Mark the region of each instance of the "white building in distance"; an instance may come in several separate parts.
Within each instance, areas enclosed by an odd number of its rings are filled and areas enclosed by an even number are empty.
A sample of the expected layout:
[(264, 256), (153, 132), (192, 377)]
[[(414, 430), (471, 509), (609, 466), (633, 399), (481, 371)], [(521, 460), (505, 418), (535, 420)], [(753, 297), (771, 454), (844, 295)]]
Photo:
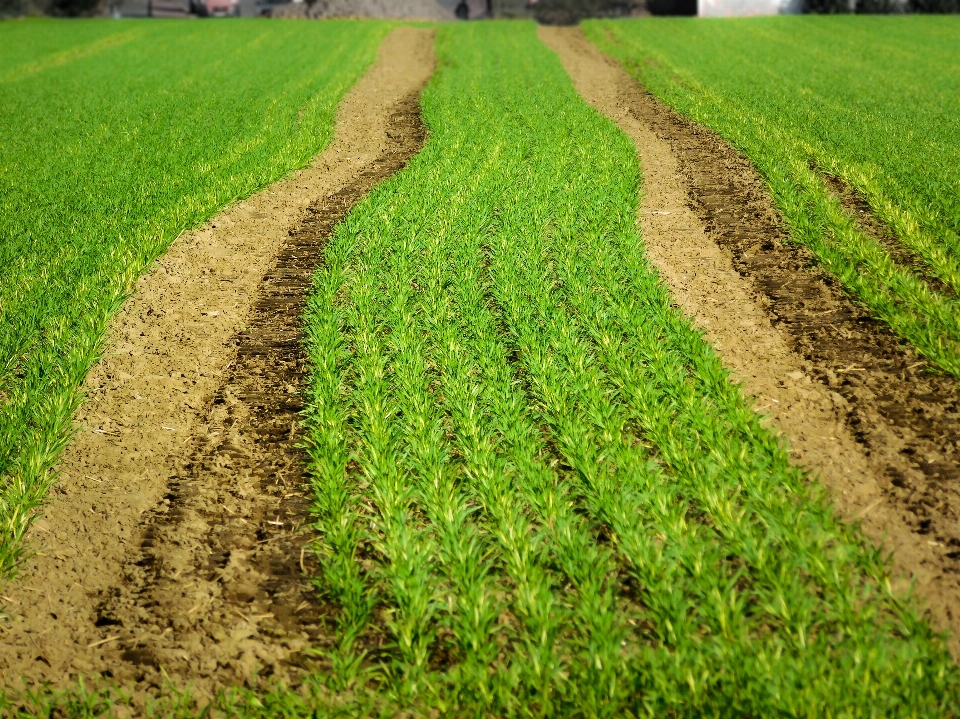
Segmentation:
[(737, 17), (802, 13), (804, 8), (803, 0), (697, 0), (697, 14), (701, 17)]

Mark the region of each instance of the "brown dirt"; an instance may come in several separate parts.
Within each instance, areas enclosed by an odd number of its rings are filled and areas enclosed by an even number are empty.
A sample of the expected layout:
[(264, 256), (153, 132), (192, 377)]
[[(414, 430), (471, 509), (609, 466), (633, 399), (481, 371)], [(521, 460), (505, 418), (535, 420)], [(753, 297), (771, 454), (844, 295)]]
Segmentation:
[(396, 172), (420, 148), (426, 134), (419, 119), (418, 95), (433, 71), (432, 31), (401, 26), (384, 40), (377, 63), (346, 97), (340, 107), (334, 140), (310, 167), (231, 208), (194, 233), (181, 237), (144, 279), (113, 325), (114, 347), (86, 379), (87, 400), (76, 419), (84, 427), (62, 458), (59, 482), (34, 535), (37, 554), (20, 578), (3, 589), (9, 617), (0, 624), (0, 680), (11, 687), (21, 675), (29, 682), (71, 683), (79, 675), (103, 674), (148, 693), (162, 685), (161, 667), (177, 687), (190, 683), (202, 699), (219, 686), (240, 684), (269, 676), (292, 682), (306, 661), (302, 653), (322, 633), (322, 611), (303, 572), (305, 537), (296, 531), (306, 519), (307, 502), (301, 489), (303, 469), (297, 442), (298, 387), (304, 371), (300, 324), (305, 295), (332, 226), (379, 180)]
[(795, 460), (816, 475), (829, 490), (840, 516), (860, 522), (866, 535), (891, 553), (903, 588), (912, 577), (937, 626), (952, 632), (951, 650), (960, 657), (960, 493), (960, 397), (956, 381), (936, 373), (820, 270), (806, 249), (791, 243), (764, 183), (750, 162), (709, 130), (691, 123), (646, 93), (616, 62), (602, 54), (577, 29), (539, 28), (540, 38), (557, 53), (583, 97), (618, 124), (635, 142), (643, 167), (644, 187), (639, 219), (648, 254), (684, 311), (691, 315), (775, 431), (781, 432)]

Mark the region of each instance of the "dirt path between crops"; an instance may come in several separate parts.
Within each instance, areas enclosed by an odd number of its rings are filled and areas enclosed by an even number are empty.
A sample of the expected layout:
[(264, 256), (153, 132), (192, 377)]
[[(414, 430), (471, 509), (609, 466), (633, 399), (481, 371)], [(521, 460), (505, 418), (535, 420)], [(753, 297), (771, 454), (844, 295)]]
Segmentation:
[(937, 626), (951, 631), (953, 656), (960, 656), (960, 527), (960, 411), (956, 381), (929, 373), (929, 367), (849, 298), (815, 264), (807, 250), (787, 243), (788, 237), (761, 178), (747, 160), (710, 131), (689, 122), (645, 92), (616, 62), (602, 54), (575, 28), (539, 28), (540, 38), (557, 53), (583, 98), (616, 122), (635, 142), (643, 165), (644, 191), (639, 219), (649, 257), (670, 287), (680, 307), (695, 320), (754, 401), (756, 410), (769, 416), (773, 427), (784, 435), (795, 460), (821, 478), (842, 517), (860, 521), (867, 536), (891, 553), (900, 577), (912, 577)]
[(77, 418), (81, 431), (62, 459), (60, 480), (33, 537), (38, 553), (17, 581), (3, 589), (10, 618), (0, 623), (0, 678), (6, 686), (17, 685), (17, 677), (66, 685), (80, 675), (102, 674), (153, 693), (166, 673), (178, 687), (190, 682), (202, 698), (219, 686), (248, 683), (255, 672), (292, 682), (307, 660), (300, 651), (321, 641), (323, 611), (301, 570), (311, 558), (300, 550), (307, 540), (295, 530), (306, 518), (297, 422), (299, 386), (304, 370), (300, 325), (306, 291), (331, 228), (377, 181), (398, 171), (426, 139), (417, 99), (433, 70), (433, 31), (401, 26), (384, 40), (377, 63), (346, 97), (340, 107), (334, 140), (310, 167), (225, 211), (198, 231), (180, 238), (141, 281), (112, 328), (116, 342), (85, 383), (88, 398)]

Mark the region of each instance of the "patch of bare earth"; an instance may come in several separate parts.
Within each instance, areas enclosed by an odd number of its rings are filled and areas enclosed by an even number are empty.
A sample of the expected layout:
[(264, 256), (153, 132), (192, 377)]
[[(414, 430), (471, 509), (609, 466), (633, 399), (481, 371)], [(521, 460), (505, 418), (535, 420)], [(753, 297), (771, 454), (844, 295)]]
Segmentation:
[(300, 327), (305, 298), (331, 228), (376, 182), (398, 171), (425, 141), (417, 100), (433, 69), (433, 31), (401, 26), (385, 39), (377, 62), (341, 103), (333, 142), (310, 167), (231, 208), (194, 233), (181, 237), (146, 276), (113, 325), (114, 344), (86, 381), (87, 400), (77, 418), (81, 431), (61, 460), (60, 480), (33, 537), (37, 553), (18, 579), (3, 589), (10, 618), (0, 623), (0, 678), (5, 686), (18, 686), (18, 679), (64, 685), (83, 675), (102, 674), (149, 695), (169, 677), (176, 686), (192, 685), (199, 699), (221, 687), (277, 678), (292, 684), (309, 660), (303, 651), (323, 640), (323, 610), (305, 574), (309, 536), (298, 531), (308, 516), (298, 431), (299, 389), (305, 369)]
[(911, 577), (938, 627), (952, 631), (952, 653), (960, 656), (960, 494), (960, 399), (956, 380), (939, 375), (847, 295), (815, 263), (807, 250), (791, 243), (765, 186), (750, 162), (712, 132), (681, 117), (643, 90), (616, 62), (602, 54), (575, 28), (540, 28), (540, 38), (557, 53), (582, 96), (621, 127), (634, 140), (643, 165), (644, 191), (639, 219), (648, 256), (672, 290), (679, 306), (703, 329), (716, 351), (775, 429), (783, 435), (794, 459), (820, 478), (830, 492), (840, 516), (862, 523), (864, 533), (890, 553), (904, 586)]

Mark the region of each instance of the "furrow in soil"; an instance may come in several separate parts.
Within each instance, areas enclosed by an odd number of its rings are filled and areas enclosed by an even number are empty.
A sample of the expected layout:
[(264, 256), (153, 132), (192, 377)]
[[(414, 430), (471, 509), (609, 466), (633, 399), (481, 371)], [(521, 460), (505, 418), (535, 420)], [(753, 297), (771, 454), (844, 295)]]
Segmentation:
[(399, 171), (426, 139), (417, 99), (433, 70), (432, 31), (401, 26), (385, 38), (377, 63), (347, 96), (339, 109), (335, 139), (310, 167), (229, 210), (192, 235), (181, 238), (143, 281), (115, 324), (116, 347), (90, 375), (80, 421), (90, 426), (64, 454), (57, 494), (39, 523), (39, 552), (18, 581), (4, 590), (11, 599), (11, 617), (0, 625), (0, 675), (8, 686), (21, 675), (29, 682), (66, 683), (81, 675), (104, 675), (149, 695), (169, 679), (177, 686), (191, 686), (198, 700), (211, 695), (218, 687), (277, 679), (293, 684), (308, 662), (306, 650), (323, 639), (324, 610), (309, 582), (308, 508), (299, 438), (300, 387), (306, 370), (301, 327), (305, 301), (331, 229), (378, 181)]
[[(331, 229), (376, 182), (398, 171), (424, 140), (416, 93), (400, 102), (391, 117), (392, 142), (368, 170), (331, 197), (311, 204), (301, 225), (292, 230), (273, 267), (263, 278), (246, 330), (239, 335), (237, 354), (228, 378), (214, 397), (207, 424), (182, 475), (173, 480), (164, 502), (150, 515), (140, 557), (126, 565), (124, 583), (99, 608), (100, 621), (124, 627), (118, 646), (120, 659), (137, 667), (131, 671), (138, 681), (146, 681), (162, 667), (168, 674), (191, 678), (198, 666), (203, 674), (220, 674), (225, 682), (243, 681), (258, 671), (263, 678), (279, 673), (290, 682), (288, 667), (306, 667), (305, 652), (323, 638), (323, 608), (317, 601), (307, 565), (310, 534), (298, 531), (309, 518), (298, 419), (301, 408), (299, 393), (306, 370), (302, 325), (306, 298)], [(174, 630), (158, 639), (154, 628)]]
[(639, 219), (648, 256), (671, 289), (679, 306), (697, 323), (774, 431), (780, 433), (796, 461), (821, 479), (841, 516), (861, 523), (865, 534), (892, 554), (902, 590), (912, 581), (938, 627), (952, 631), (952, 653), (960, 655), (960, 544), (960, 398), (956, 381), (938, 373), (842, 290), (834, 279), (818, 268), (807, 249), (792, 243), (763, 181), (750, 162), (711, 131), (684, 119), (641, 88), (616, 62), (600, 53), (577, 29), (541, 28), (540, 38), (556, 51), (583, 97), (618, 124), (635, 142), (641, 159), (644, 186)]

